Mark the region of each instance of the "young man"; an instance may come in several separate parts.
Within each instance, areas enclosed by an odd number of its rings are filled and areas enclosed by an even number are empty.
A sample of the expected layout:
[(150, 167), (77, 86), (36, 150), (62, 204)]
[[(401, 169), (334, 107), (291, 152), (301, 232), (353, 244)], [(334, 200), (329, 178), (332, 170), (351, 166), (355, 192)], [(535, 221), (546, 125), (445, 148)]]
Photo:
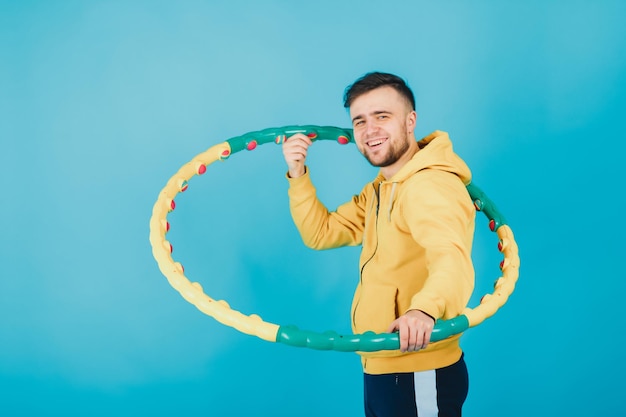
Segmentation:
[(293, 135), (283, 143), (283, 153), (288, 167), (289, 195), (292, 216), (305, 244), (315, 250), (351, 245), (362, 245), (359, 280), (352, 305), (352, 326), (354, 333), (399, 331), (400, 350), (361, 354), (364, 376), (364, 406), (367, 417), (414, 416), (459, 416), (468, 391), (468, 375), (459, 342), (459, 335), (436, 343), (429, 343), (435, 320), (457, 317), (467, 305), (474, 286), (474, 271), (470, 256), (474, 230), (475, 209), (465, 186), (472, 179), (469, 168), (454, 151), (446, 132), (436, 131), (417, 142), (414, 133), (417, 118), (413, 93), (403, 80), (395, 75), (375, 72), (367, 74), (346, 89), (343, 105), (349, 109), (357, 148), (373, 166), (380, 167), (378, 176), (349, 201), (331, 212), (318, 200), (305, 163), (311, 140), (303, 134)]

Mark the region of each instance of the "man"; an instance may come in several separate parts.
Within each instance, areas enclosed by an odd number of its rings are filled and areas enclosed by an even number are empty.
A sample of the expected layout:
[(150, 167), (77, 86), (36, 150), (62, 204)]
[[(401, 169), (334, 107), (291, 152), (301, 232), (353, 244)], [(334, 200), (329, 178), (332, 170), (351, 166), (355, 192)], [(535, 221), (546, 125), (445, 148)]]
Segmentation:
[(414, 416), (459, 416), (468, 391), (468, 374), (459, 344), (459, 335), (430, 345), (430, 337), (436, 319), (448, 319), (458, 316), (467, 305), (474, 286), (474, 272), (470, 256), (474, 229), (475, 210), (465, 186), (471, 179), (470, 168), (454, 153), (447, 133), (436, 131), (417, 142), (414, 133), (417, 118), (414, 95), (403, 79), (391, 74), (374, 72), (367, 74), (345, 89), (344, 106), (349, 109), (357, 148), (373, 166), (380, 167), (377, 177), (349, 201), (330, 213), (318, 199), (305, 163), (311, 140), (303, 134), (293, 135), (283, 143), (283, 152), (288, 168), (289, 194), (292, 217), (306, 245), (317, 250), (350, 245), (362, 245), (360, 260), (360, 276), (352, 306), (352, 325), (354, 333), (399, 331), (400, 350), (361, 353), (364, 374), (364, 406), (367, 417)]

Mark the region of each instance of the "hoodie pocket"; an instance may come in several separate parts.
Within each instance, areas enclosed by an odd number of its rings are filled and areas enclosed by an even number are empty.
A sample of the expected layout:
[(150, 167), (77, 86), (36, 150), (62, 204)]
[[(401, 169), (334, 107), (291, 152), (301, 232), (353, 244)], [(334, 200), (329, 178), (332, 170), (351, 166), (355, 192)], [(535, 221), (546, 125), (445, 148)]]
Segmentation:
[(392, 322), (397, 318), (396, 307), (397, 288), (395, 286), (379, 284), (362, 285), (360, 297), (355, 308), (354, 317), (355, 330), (359, 333), (367, 331), (373, 331), (377, 333), (386, 332)]

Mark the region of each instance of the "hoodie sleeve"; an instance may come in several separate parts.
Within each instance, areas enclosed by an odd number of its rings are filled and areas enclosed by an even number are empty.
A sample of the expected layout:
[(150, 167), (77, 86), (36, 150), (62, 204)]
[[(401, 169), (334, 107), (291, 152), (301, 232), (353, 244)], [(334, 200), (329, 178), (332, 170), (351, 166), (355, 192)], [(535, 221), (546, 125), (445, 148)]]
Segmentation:
[(364, 192), (338, 207), (336, 211), (330, 212), (317, 197), (316, 190), (311, 181), (308, 168), (303, 176), (296, 178), (287, 177), (289, 184), (288, 196), (289, 195), (291, 215), (305, 245), (311, 248), (320, 250), (345, 246), (355, 246), (361, 244), (364, 225)]
[(432, 169), (420, 172), (415, 177), (416, 182), (407, 195), (407, 203), (404, 207), (404, 213), (410, 233), (418, 245), (423, 248), (428, 276), (421, 290), (412, 296), (409, 310), (414, 309), (421, 310), (435, 318), (449, 319), (460, 314), (466, 306), (473, 290), (474, 282), (474, 273), (471, 257), (471, 251), (474, 228), (475, 210), (462, 180), (456, 174)]

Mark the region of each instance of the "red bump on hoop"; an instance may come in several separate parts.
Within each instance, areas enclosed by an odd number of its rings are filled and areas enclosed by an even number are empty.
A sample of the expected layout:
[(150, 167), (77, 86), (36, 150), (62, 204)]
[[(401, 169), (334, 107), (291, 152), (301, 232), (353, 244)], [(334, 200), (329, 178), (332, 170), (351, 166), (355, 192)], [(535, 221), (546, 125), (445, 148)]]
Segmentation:
[(206, 173), (206, 169), (207, 169), (205, 164), (200, 164), (197, 169), (197, 173), (200, 175), (204, 175), (202, 174)]
[(173, 248), (172, 244), (169, 241), (165, 241), (163, 242), (163, 246), (167, 252), (168, 250), (170, 254), (173, 252)]
[(339, 144), (344, 145), (349, 143), (349, 139), (345, 136), (339, 136), (337, 140)]
[(231, 154), (231, 153), (229, 149), (225, 149), (220, 155), (220, 160), (224, 160), (229, 158)]
[(314, 139), (318, 137), (318, 134), (315, 132), (310, 132), (309, 134), (308, 132), (306, 136), (310, 138), (310, 139)]
[(489, 227), (491, 231), (495, 231), (495, 228), (496, 224), (495, 220), (491, 219), (489, 222)]
[(255, 149), (256, 148), (258, 143), (257, 142), (256, 140), (252, 140), (247, 144), (246, 149), (250, 151)]

